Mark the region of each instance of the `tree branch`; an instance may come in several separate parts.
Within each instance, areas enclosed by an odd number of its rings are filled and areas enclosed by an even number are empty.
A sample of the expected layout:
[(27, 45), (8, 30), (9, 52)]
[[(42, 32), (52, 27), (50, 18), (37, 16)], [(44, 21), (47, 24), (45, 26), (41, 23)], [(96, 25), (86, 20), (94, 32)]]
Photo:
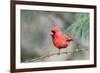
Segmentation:
[(30, 60), (24, 61), (24, 63), (31, 62), (32, 62), (46, 58), (54, 55), (58, 55), (58, 56), (62, 54), (66, 54), (76, 52), (83, 51), (87, 50), (85, 51), (88, 51), (88, 49), (76, 49), (73, 51), (61, 52), (59, 55), (59, 52), (55, 52), (44, 55), (41, 56)]

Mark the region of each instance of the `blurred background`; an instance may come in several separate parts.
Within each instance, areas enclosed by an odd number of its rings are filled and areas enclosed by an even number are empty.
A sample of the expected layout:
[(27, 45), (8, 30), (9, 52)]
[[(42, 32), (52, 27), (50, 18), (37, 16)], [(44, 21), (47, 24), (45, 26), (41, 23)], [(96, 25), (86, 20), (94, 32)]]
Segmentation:
[[(69, 51), (69, 52), (74, 50), (77, 49), (82, 49), (82, 51), (74, 52), (65, 54), (55, 55), (48, 57), (36, 60), (30, 62), (40, 62), (57, 61), (61, 61), (78, 60), (84, 60), (89, 59), (89, 39), (89, 20), (89, 13), (85, 13), (71, 12), (61, 12), (45, 11), (26, 10), (21, 10), (21, 62), (23, 62), (38, 58), (38, 57), (46, 55), (50, 53), (56, 52), (60, 51), (53, 45), (52, 41), (52, 37), (50, 36), (50, 32), (54, 25), (55, 27), (55, 25), (59, 26), (64, 34), (70, 36), (78, 37), (79, 39), (73, 42), (71, 42), (69, 47), (65, 49), (62, 49), (61, 52)], [(85, 50), (86, 49), (88, 50)]]

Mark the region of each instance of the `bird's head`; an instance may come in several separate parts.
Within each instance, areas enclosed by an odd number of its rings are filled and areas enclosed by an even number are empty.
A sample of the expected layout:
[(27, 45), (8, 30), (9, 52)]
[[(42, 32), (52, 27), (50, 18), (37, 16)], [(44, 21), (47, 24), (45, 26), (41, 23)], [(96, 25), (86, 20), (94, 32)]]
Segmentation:
[(53, 36), (58, 32), (60, 32), (60, 28), (57, 26), (53, 27), (53, 28), (50, 33), (51, 36)]

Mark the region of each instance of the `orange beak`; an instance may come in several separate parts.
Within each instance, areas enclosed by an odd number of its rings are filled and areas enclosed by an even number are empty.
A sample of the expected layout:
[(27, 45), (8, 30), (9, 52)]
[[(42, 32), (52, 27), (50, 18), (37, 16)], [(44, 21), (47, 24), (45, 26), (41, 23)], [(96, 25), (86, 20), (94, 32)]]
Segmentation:
[(52, 32), (50, 32), (50, 35), (53, 36), (55, 34)]

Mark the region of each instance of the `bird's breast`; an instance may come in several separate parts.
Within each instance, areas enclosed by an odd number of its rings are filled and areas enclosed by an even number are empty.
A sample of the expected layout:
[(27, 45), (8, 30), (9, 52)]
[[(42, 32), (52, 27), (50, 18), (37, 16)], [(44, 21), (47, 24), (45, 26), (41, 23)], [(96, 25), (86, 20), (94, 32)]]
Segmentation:
[(68, 47), (68, 43), (65, 39), (61, 38), (55, 38), (53, 42), (56, 47), (59, 48), (59, 49)]

